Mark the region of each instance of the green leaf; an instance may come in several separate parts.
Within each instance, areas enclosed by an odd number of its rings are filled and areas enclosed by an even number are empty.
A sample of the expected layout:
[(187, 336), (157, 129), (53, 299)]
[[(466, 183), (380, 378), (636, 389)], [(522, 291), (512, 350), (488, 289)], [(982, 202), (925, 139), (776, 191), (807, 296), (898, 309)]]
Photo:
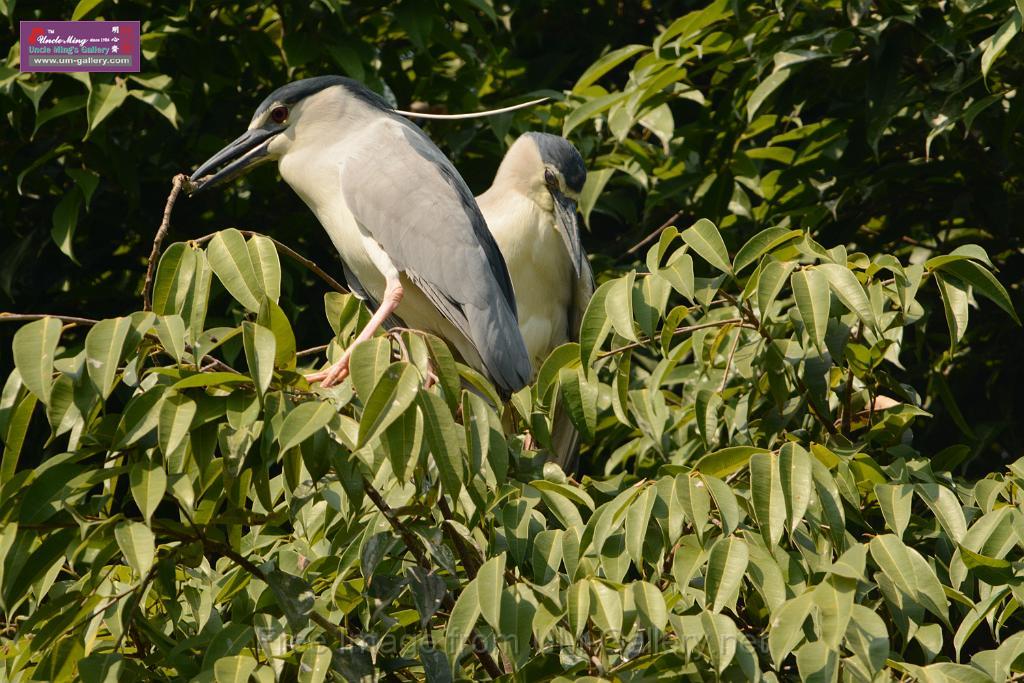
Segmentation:
[(168, 315), (182, 313), (197, 264), (197, 258), (192, 248), (183, 243), (174, 243), (163, 252), (158, 265), (152, 293), (152, 310), (158, 315)]
[(589, 370), (592, 366), (596, 356), (610, 331), (610, 325), (605, 307), (605, 299), (617, 281), (613, 280), (604, 283), (598, 287), (592, 296), (582, 319), (579, 335), (579, 347), (580, 361), (584, 370)]
[(101, 653), (96, 652), (78, 661), (78, 670), (82, 683), (116, 683), (127, 678), (125, 662), (123, 655), (112, 653)]
[(358, 396), (368, 398), (385, 372), (391, 365), (391, 343), (384, 337), (375, 337), (353, 347), (350, 362), (350, 370), (353, 388)]
[(274, 333), (264, 326), (249, 322), (242, 322), (243, 346), (248, 367), (258, 395), (262, 397), (266, 392), (273, 378), (276, 349), (276, 341)]
[(728, 254), (724, 241), (717, 227), (710, 221), (706, 219), (701, 219), (685, 230), (681, 232), (681, 236), (685, 243), (706, 261), (716, 268), (726, 273), (732, 272)]
[(77, 21), (84, 18), (104, 2), (104, 0), (80, 0), (76, 5), (71, 17), (71, 21)]
[(813, 590), (790, 599), (780, 607), (774, 610), (771, 615), (768, 639), (769, 652), (777, 668), (781, 668), (783, 662), (789, 654), (804, 638), (803, 627), (813, 604)]
[(358, 444), (361, 447), (372, 441), (405, 412), (415, 401), (420, 385), (420, 376), (418, 370), (408, 362), (402, 362), (393, 364), (386, 370), (367, 400), (360, 423)]
[(567, 137), (577, 127), (589, 119), (595, 118), (618, 102), (624, 99), (626, 95), (619, 93), (612, 93), (587, 100), (574, 109), (565, 117), (562, 130), (562, 136)]
[(573, 424), (579, 432), (584, 443), (593, 441), (597, 423), (598, 386), (589, 382), (581, 368), (562, 368), (559, 372), (559, 384), (563, 400)]
[(701, 457), (694, 465), (695, 470), (711, 477), (724, 478), (746, 466), (754, 454), (771, 452), (766, 449), (749, 446), (735, 446), (719, 450)]
[(786, 443), (781, 448), (779, 458), (780, 479), (785, 502), (786, 516), (789, 532), (794, 532), (799, 525), (809, 505), (813, 482), (811, 457), (804, 448), (795, 443)]
[(257, 316), (257, 324), (267, 328), (272, 332), (275, 340), (274, 367), (283, 370), (294, 370), (297, 364), (295, 336), (288, 318), (278, 304), (268, 298), (264, 298)]
[(950, 348), (955, 349), (965, 333), (968, 322), (968, 305), (969, 299), (967, 286), (957, 278), (946, 275), (941, 272), (936, 272), (936, 281), (943, 304), (950, 335)]
[(636, 55), (651, 50), (648, 45), (631, 44), (608, 52), (591, 64), (578, 79), (572, 90), (572, 94), (580, 94), (588, 87), (596, 82), (604, 75), (620, 64)]
[(101, 122), (122, 105), (128, 95), (127, 87), (123, 81), (115, 81), (115, 84), (99, 84), (92, 88), (88, 98), (87, 113), (88, 129), (85, 139), (95, 131)]
[(703, 542), (704, 534), (703, 529), (709, 518), (710, 510), (710, 496), (705, 486), (704, 479), (698, 476), (681, 475), (676, 476), (673, 488), (673, 492), (687, 518), (693, 527), (698, 539)]
[(500, 631), (500, 625), (502, 594), (505, 586), (505, 573), (506, 553), (490, 559), (480, 567), (476, 580), (481, 615), (496, 631)]
[(568, 626), (571, 633), (578, 638), (585, 627), (590, 613), (591, 596), (590, 583), (587, 579), (576, 582), (568, 588), (566, 597)]
[(725, 615), (712, 613), (705, 611), (700, 614), (700, 619), (708, 649), (709, 656), (716, 672), (721, 674), (735, 658), (739, 636), (734, 622)]
[(1018, 8), (1011, 12), (1010, 18), (1000, 26), (996, 32), (979, 45), (982, 50), (981, 65), (982, 78), (986, 78), (993, 65), (1009, 44), (1021, 31), (1022, 25), (1022, 10)]
[(719, 478), (706, 474), (701, 474), (701, 479), (706, 485), (718, 509), (721, 520), (723, 534), (731, 534), (738, 526), (741, 519), (740, 510), (736, 500), (736, 496), (731, 487)]
[(579, 211), (583, 218), (586, 226), (590, 226), (589, 220), (597, 201), (608, 182), (616, 171), (614, 168), (605, 168), (588, 171), (584, 187), (580, 194), (578, 201)]
[(930, 484), (919, 484), (915, 487), (922, 499), (927, 504), (950, 539), (956, 542), (962, 542), (967, 531), (967, 523), (959, 500), (954, 492), (948, 488), (936, 483)]
[(948, 601), (935, 573), (924, 558), (916, 550), (905, 545), (900, 539), (893, 535), (886, 534), (874, 537), (869, 544), (870, 553), (875, 562), (896, 587), (948, 624)]
[(829, 282), (825, 273), (816, 268), (805, 268), (793, 273), (790, 280), (800, 315), (808, 334), (813, 342), (819, 349), (823, 347), (829, 314), (830, 301)]
[(835, 264), (821, 264), (814, 269), (821, 272), (825, 275), (831, 289), (844, 306), (856, 314), (861, 321), (868, 327), (874, 329), (876, 325), (870, 301), (868, 299), (867, 294), (854, 273), (847, 267)]
[(144, 524), (132, 521), (126, 521), (117, 525), (114, 530), (114, 534), (118, 547), (133, 570), (137, 579), (142, 580), (152, 567), (155, 556), (155, 538), (153, 532)]
[(635, 329), (633, 306), (633, 286), (636, 275), (635, 270), (624, 276), (613, 281), (605, 298), (605, 312), (616, 334), (630, 341), (638, 341)]
[(86, 365), (89, 377), (104, 400), (109, 396), (115, 384), (119, 365), (126, 340), (131, 329), (131, 320), (127, 316), (99, 321), (87, 334), (85, 343)]
[(229, 229), (217, 233), (211, 240), (207, 249), (207, 254), (211, 268), (221, 282), (231, 295), (249, 311), (259, 311), (260, 302), (265, 293), (262, 289), (262, 284), (256, 273), (244, 236), (238, 230)]
[(621, 633), (623, 621), (623, 594), (599, 579), (589, 579), (591, 597), (590, 604), (590, 616), (597, 628), (606, 633)]
[(758, 307), (762, 320), (771, 315), (771, 307), (778, 296), (795, 267), (795, 263), (789, 262), (784, 263), (770, 257), (765, 260), (758, 278), (757, 289), (757, 299)]
[(78, 223), (80, 211), (83, 201), (82, 192), (76, 188), (71, 188), (62, 198), (53, 209), (52, 219), (51, 236), (54, 242), (65, 255), (77, 264), (78, 262), (73, 253), (73, 239)]
[(972, 261), (961, 260), (952, 262), (939, 266), (941, 272), (951, 274), (963, 282), (970, 285), (978, 292), (995, 303), (1004, 311), (1019, 325), (1021, 324), (1012, 302), (1006, 290), (988, 269)]
[(838, 648), (846, 632), (851, 617), (857, 580), (834, 575), (818, 585), (813, 589), (814, 603), (818, 611), (818, 630), (820, 639), (834, 649)]
[(0, 432), (4, 443), (4, 449), (2, 459), (0, 463), (0, 488), (11, 480), (15, 474), (18, 462), (38, 399), (34, 394), (30, 393), (20, 400), (14, 409), (7, 426), (6, 433)]
[(664, 631), (668, 618), (668, 609), (662, 592), (653, 584), (643, 581), (635, 581), (630, 586), (633, 597), (633, 601), (637, 608), (640, 617), (647, 627), (660, 631)]
[(830, 683), (836, 680), (839, 664), (839, 652), (837, 648), (829, 647), (824, 641), (815, 641), (804, 644), (796, 653), (797, 664), (801, 680), (810, 683)]
[(913, 498), (914, 487), (909, 484), (877, 484), (874, 488), (874, 492), (887, 526), (895, 533), (897, 537), (902, 537), (909, 523)]
[(161, 405), (158, 423), (158, 441), (165, 458), (171, 457), (185, 441), (197, 411), (196, 403), (183, 394), (174, 392), (166, 394)]
[(438, 469), (441, 481), (447, 494), (454, 497), (458, 495), (462, 487), (466, 447), (464, 434), (457, 427), (450, 411), (442, 398), (431, 392), (418, 392), (419, 404), (424, 416), (425, 436)]
[(245, 384), (251, 383), (251, 379), (244, 375), (232, 372), (201, 372), (188, 376), (176, 382), (170, 388), (178, 391), (190, 388), (213, 387), (244, 383)]
[(765, 229), (752, 237), (737, 253), (733, 262), (733, 272), (738, 273), (748, 266), (759, 260), (763, 255), (792, 240), (802, 237), (803, 233), (798, 230), (792, 230), (780, 227), (774, 227)]
[(18, 329), (13, 338), (12, 347), (14, 363), (26, 388), (42, 403), (48, 404), (53, 384), (52, 374), (56, 351), (60, 339), (62, 326), (58, 319), (48, 317), (28, 323)]
[(324, 683), (331, 669), (331, 649), (321, 644), (314, 644), (304, 651), (300, 660), (298, 678), (298, 683)]
[(185, 352), (186, 331), (185, 324), (181, 316), (177, 314), (159, 316), (155, 323), (155, 331), (164, 350), (174, 358), (175, 362), (180, 363)]
[(773, 73), (760, 82), (751, 95), (747, 103), (747, 114), (748, 122), (753, 120), (755, 116), (767, 98), (787, 80), (791, 73), (791, 69), (783, 69)]
[(277, 439), (280, 444), (280, 448), (283, 453), (299, 445), (326, 426), (337, 413), (330, 403), (317, 401), (308, 401), (297, 406), (287, 414), (277, 435)]
[(666, 267), (659, 270), (658, 274), (666, 279), (678, 293), (692, 302), (695, 300), (695, 282), (692, 256), (680, 250), (673, 255)]
[(477, 581), (473, 580), (467, 584), (457, 599), (449, 617), (445, 631), (445, 650), (452, 664), (456, 663), (458, 655), (469, 637), (480, 615), (480, 605)]
[(257, 662), (250, 654), (241, 654), (218, 659), (214, 664), (213, 669), (215, 683), (247, 683), (257, 666)]
[(276, 247), (270, 239), (261, 235), (255, 235), (247, 242), (247, 247), (258, 285), (258, 290), (267, 298), (276, 303), (280, 299), (281, 277), (281, 268)]
[(749, 461), (751, 499), (760, 530), (769, 546), (777, 545), (781, 538), (786, 524), (786, 508), (777, 455), (769, 453), (755, 453)]
[(128, 94), (150, 106), (163, 116), (174, 128), (178, 128), (178, 114), (176, 106), (167, 93), (158, 91), (143, 89), (134, 89), (127, 92)]
[(726, 606), (733, 602), (738, 591), (748, 564), (749, 553), (745, 540), (735, 536), (720, 538), (711, 550), (705, 580), (705, 590), (709, 607), (714, 612), (719, 612)]
[(134, 465), (130, 471), (129, 477), (131, 494), (143, 515), (144, 520), (149, 523), (166, 490), (167, 484), (167, 475), (163, 468), (160, 464), (147, 460), (142, 460)]

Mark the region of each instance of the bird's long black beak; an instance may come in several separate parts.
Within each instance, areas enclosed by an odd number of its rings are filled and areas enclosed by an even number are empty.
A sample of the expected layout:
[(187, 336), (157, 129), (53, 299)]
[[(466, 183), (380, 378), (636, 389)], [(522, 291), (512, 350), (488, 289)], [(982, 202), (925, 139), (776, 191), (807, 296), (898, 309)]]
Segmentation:
[(580, 240), (576, 201), (557, 190), (552, 188), (551, 192), (554, 202), (557, 226), (571, 259), (576, 277), (579, 278), (583, 269), (584, 256)]
[(268, 146), (271, 139), (282, 130), (278, 128), (261, 128), (248, 130), (214, 155), (199, 167), (189, 179), (192, 184), (190, 194), (194, 194), (202, 190), (238, 177), (259, 164), (269, 160)]

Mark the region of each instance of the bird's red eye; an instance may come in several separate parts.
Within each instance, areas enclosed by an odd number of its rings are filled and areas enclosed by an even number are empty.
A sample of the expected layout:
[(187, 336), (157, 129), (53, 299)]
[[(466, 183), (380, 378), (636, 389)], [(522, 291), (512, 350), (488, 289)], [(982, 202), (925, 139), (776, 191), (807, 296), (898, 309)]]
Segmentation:
[(289, 112), (288, 108), (284, 106), (277, 106), (272, 109), (270, 115), (272, 121), (278, 124), (282, 124), (286, 122), (288, 118)]
[(558, 188), (558, 181), (554, 173), (549, 169), (545, 169), (544, 176), (545, 182), (549, 187), (554, 188)]

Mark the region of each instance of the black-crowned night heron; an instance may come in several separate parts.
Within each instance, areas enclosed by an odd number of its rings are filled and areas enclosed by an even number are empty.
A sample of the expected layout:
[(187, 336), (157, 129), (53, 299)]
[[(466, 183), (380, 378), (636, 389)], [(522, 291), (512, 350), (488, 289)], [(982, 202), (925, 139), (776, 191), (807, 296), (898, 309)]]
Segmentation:
[(576, 202), (587, 177), (583, 159), (574, 146), (563, 138), (551, 134), (531, 132), (520, 136), (507, 152), (489, 189), (476, 199), (504, 258), (513, 282), (519, 315), (519, 324), (535, 373), (552, 349), (564, 343), (577, 340), (582, 316), (594, 290), (593, 275), (580, 241)]
[[(313, 211), (340, 253), (353, 287), (377, 304), (373, 316), (352, 345), (367, 340), (394, 313), (409, 327), (437, 334), (449, 342), (468, 364), (484, 372), (506, 396), (522, 387), (531, 379), (531, 362), (518, 327), (515, 298), (507, 267), (472, 194), (452, 164), (417, 126), (396, 113), (385, 100), (354, 80), (326, 75), (294, 82), (275, 90), (257, 107), (247, 131), (203, 164), (191, 177), (197, 190), (238, 176), (262, 162), (277, 160), (282, 177)], [(347, 376), (351, 346), (337, 363), (307, 378), (328, 387)]]
[[(580, 241), (576, 201), (587, 177), (582, 156), (566, 139), (548, 134), (531, 132), (523, 135), (509, 148), (489, 189), (476, 199), (506, 261), (512, 280), (518, 307), (520, 327), (535, 373), (553, 349), (569, 341), (578, 341), (581, 321), (594, 289), (593, 275)], [(574, 470), (578, 435), (563, 407), (553, 412), (551, 434), (554, 460), (567, 471)]]

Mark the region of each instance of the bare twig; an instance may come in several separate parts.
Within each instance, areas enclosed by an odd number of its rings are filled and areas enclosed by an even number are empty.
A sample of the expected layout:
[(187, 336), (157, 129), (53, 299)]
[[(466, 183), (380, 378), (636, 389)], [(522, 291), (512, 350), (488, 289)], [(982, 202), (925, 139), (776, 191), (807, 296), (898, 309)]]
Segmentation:
[[(250, 230), (239, 230), (241, 234), (247, 238), (255, 235), (259, 235), (268, 239), (274, 244), (277, 250), (305, 267), (322, 279), (334, 290), (341, 293), (349, 293), (349, 289), (339, 283), (332, 277), (311, 260), (306, 258), (286, 245), (271, 237)], [(193, 244), (200, 245), (212, 239), (218, 233), (213, 233), (191, 240)]]
[(325, 344), (298, 351), (295, 356), (299, 358), (318, 354), (327, 350), (329, 345)]
[[(732, 318), (718, 321), (713, 321), (687, 326), (676, 328), (673, 333), (673, 336), (690, 333), (701, 329), (731, 325), (748, 329), (756, 329), (756, 326), (743, 322), (742, 318)], [(630, 349), (637, 348), (649, 343), (654, 340), (645, 340), (632, 343), (598, 354), (597, 359), (600, 359), (623, 352)]]
[[(379, 493), (367, 479), (363, 478), (363, 487), (366, 494), (381, 512), (392, 527), (403, 539), (407, 547), (414, 556), (418, 564), (424, 569), (429, 571), (431, 567), (430, 560), (418, 538), (401, 521)], [(492, 678), (498, 678), (504, 674), (487, 651), (484, 643), (475, 629), (471, 629), (469, 637), (472, 643), (472, 651), (482, 666)], [(450, 593), (446, 591), (441, 605), (447, 610), (451, 611), (454, 607), (455, 603)]]
[(452, 526), (453, 514), (443, 495), (439, 494), (438, 499), (438, 507), (445, 521), (444, 530), (449, 537), (459, 556), (470, 580), (475, 579), (481, 565), (480, 560), (476, 553), (470, 550), (465, 542)]
[(741, 334), (737, 331), (736, 335), (733, 340), (727, 359), (723, 374), (723, 376), (717, 391), (721, 393), (726, 387), (733, 362), (734, 357)]
[(429, 571), (431, 564), (425, 550), (417, 537), (401, 521), (380, 494), (367, 479), (363, 478), (363, 488), (365, 493), (380, 511), (391, 526), (401, 537), (421, 568)]
[(639, 242), (625, 252), (623, 258), (631, 256), (651, 242), (658, 238), (663, 231), (670, 226), (675, 223), (678, 218), (682, 215), (683, 211), (681, 210), (676, 212), (666, 221), (659, 227), (645, 237)]
[(0, 322), (26, 322), (48, 318), (54, 318), (68, 324), (96, 325), (99, 321), (92, 319), (62, 315), (44, 314), (18, 314), (6, 312), (0, 312)]
[(161, 247), (170, 227), (171, 214), (175, 203), (181, 191), (190, 182), (185, 174), (178, 174), (173, 178), (172, 187), (166, 202), (161, 223), (154, 240), (148, 262), (144, 285), (143, 297), (144, 301), (144, 310), (149, 311), (153, 307), (151, 298), (154, 274)]

